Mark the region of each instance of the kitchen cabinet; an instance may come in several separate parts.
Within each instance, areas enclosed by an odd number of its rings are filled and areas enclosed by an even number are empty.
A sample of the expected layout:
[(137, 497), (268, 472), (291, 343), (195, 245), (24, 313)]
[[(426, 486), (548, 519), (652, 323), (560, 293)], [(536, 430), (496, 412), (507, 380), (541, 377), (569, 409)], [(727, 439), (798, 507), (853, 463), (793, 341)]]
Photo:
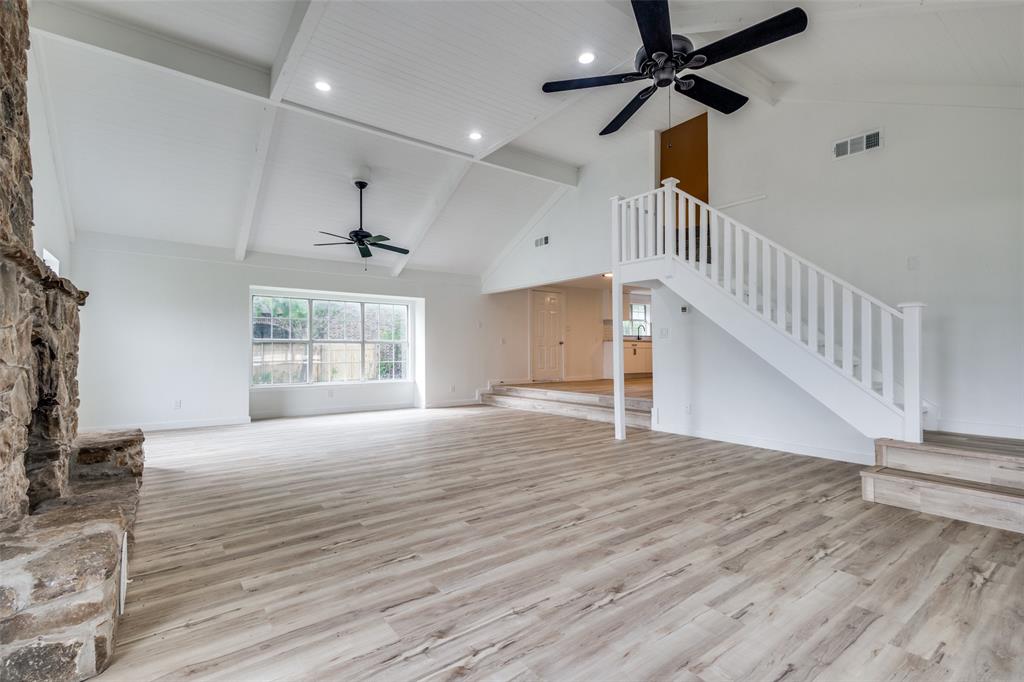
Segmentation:
[(624, 370), (625, 374), (651, 373), (653, 368), (652, 359), (652, 347), (650, 342), (640, 341), (626, 341), (624, 344)]

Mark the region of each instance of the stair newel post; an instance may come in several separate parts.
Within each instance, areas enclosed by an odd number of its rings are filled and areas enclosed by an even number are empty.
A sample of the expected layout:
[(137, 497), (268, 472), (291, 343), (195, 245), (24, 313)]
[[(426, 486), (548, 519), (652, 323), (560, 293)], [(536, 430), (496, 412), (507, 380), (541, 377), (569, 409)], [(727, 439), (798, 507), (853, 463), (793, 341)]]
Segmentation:
[(626, 436), (625, 423), (625, 414), (623, 336), (623, 287), (620, 273), (621, 249), (622, 242), (621, 235), (622, 230), (620, 205), (622, 196), (615, 196), (611, 198), (612, 210), (611, 220), (612, 228), (612, 316), (613, 344), (612, 359), (614, 419), (614, 432), (616, 440), (624, 440)]
[(664, 195), (665, 214), (664, 219), (664, 255), (666, 259), (666, 273), (671, 273), (671, 259), (675, 254), (677, 241), (677, 201), (676, 188), (679, 182), (676, 178), (670, 177), (663, 180), (661, 191)]
[(911, 302), (897, 305), (903, 315), (903, 369), (904, 407), (904, 441), (921, 443), (923, 439), (922, 424), (921, 373), (922, 357), (922, 315), (926, 304), (918, 302)]

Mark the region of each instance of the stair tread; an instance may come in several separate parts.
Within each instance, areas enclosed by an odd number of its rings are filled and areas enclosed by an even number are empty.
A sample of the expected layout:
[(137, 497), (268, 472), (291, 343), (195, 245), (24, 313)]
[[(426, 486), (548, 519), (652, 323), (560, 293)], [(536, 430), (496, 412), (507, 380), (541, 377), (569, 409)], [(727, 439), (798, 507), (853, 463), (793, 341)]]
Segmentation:
[(877, 439), (880, 444), (950, 455), (1020, 462), (1024, 457), (1024, 441), (1015, 439), (978, 436), (967, 434), (958, 434), (950, 432), (924, 431), (924, 442), (920, 443), (910, 442), (893, 439)]
[(874, 477), (879, 476), (891, 478), (912, 480), (917, 482), (961, 489), (978, 493), (994, 495), (1020, 502), (1024, 505), (1024, 490), (1016, 488), (928, 474), (882, 466), (873, 466), (861, 471), (861, 477)]
[[(531, 399), (544, 399), (571, 404), (579, 404), (609, 407), (613, 396), (597, 393), (568, 391), (545, 388), (542, 383), (533, 385), (504, 384), (492, 386), (489, 392), (496, 395), (515, 396), (519, 393), (527, 394)], [(653, 400), (642, 398), (626, 396), (627, 409), (653, 409)]]
[[(506, 400), (538, 401), (558, 405), (563, 405), (575, 408), (592, 409), (604, 411), (613, 411), (614, 407), (595, 403), (584, 403), (552, 399), (538, 396), (522, 396), (513, 394), (496, 392), (487, 392), (481, 394), (481, 398), (490, 397)], [(626, 406), (626, 412), (649, 416), (651, 410), (643, 408), (633, 408)]]

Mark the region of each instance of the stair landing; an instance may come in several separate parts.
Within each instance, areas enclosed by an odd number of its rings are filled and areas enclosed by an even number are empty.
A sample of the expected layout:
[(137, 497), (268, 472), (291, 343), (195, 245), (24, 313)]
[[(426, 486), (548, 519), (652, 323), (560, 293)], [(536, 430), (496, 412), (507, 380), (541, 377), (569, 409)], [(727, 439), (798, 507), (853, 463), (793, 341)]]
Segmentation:
[(1024, 440), (979, 436), (946, 432), (925, 432), (924, 443), (912, 443), (890, 439), (879, 439), (876, 443), (876, 466), (861, 472), (863, 499), (1012, 531), (1024, 534)]

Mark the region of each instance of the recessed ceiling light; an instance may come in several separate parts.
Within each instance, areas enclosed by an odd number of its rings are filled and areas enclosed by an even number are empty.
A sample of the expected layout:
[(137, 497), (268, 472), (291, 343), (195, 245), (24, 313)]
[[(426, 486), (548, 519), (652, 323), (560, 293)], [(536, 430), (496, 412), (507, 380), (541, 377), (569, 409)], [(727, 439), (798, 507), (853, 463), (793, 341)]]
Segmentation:
[(579, 63), (584, 64), (588, 64), (592, 63), (595, 59), (594, 53), (590, 52), (582, 52), (578, 57)]
[(482, 139), (482, 134), (478, 131), (473, 131), (468, 134), (469, 139), (474, 141), (478, 141)]
[(328, 82), (321, 80), (315, 82), (315, 86), (318, 90), (323, 92), (327, 92), (331, 90), (331, 86)]

